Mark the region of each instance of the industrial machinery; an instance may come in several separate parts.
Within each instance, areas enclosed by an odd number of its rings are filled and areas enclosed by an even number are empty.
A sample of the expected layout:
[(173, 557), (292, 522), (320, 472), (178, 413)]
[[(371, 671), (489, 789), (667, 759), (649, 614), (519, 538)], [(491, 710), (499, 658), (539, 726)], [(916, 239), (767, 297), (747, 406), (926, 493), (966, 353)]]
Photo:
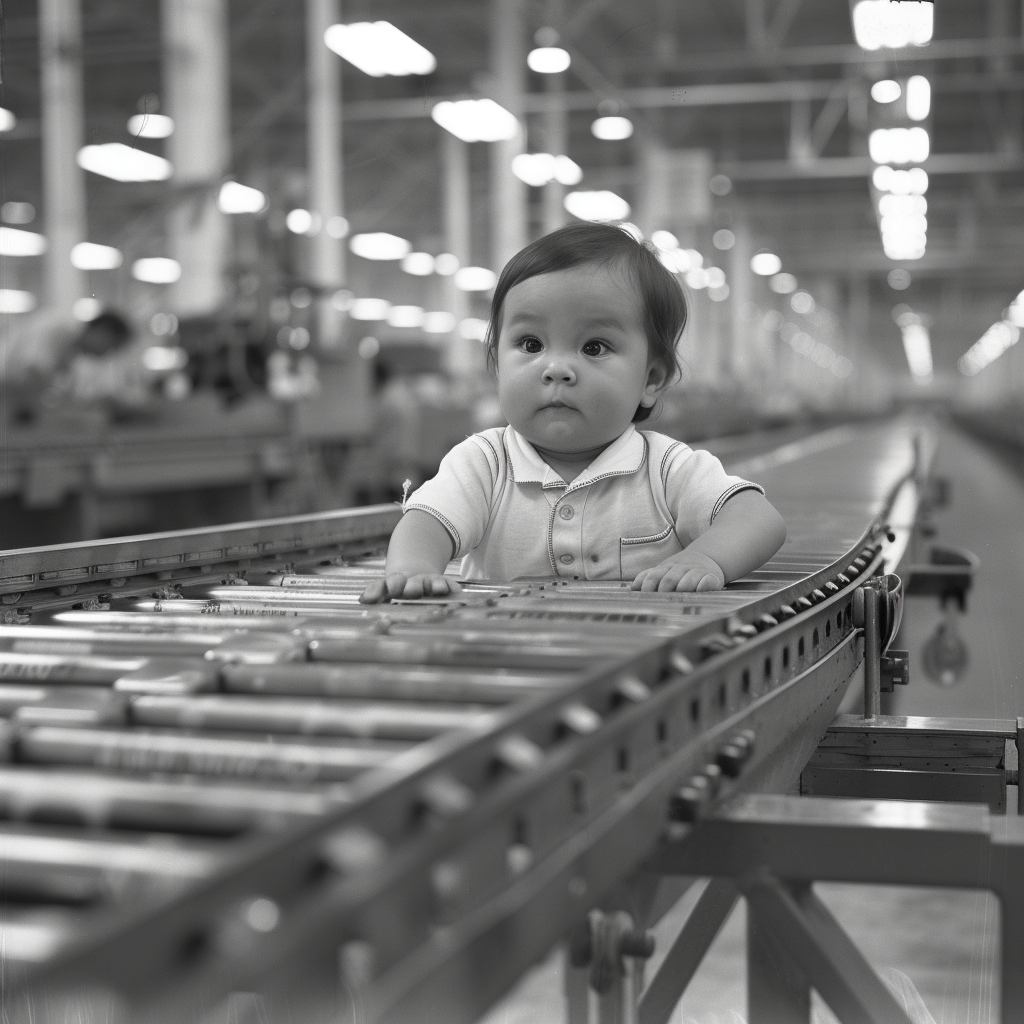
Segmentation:
[[(557, 942), (570, 943), (570, 1020), (664, 1022), (738, 895), (750, 908), (751, 1024), (808, 1021), (811, 986), (848, 1022), (909, 1019), (812, 892), (817, 878), (989, 887), (1002, 898), (1003, 951), (1024, 945), (1021, 819), (991, 817), (984, 807), (794, 795), (802, 788), (824, 794), (881, 736), (970, 746), (994, 809), (1005, 796), (1016, 725), (901, 722), (879, 716), (879, 692), (901, 678), (904, 662), (886, 648), (898, 625), (903, 592), (897, 575), (930, 459), (930, 435), (919, 423), (904, 420), (827, 431), (728, 467), (762, 483), (789, 524), (789, 541), (769, 564), (718, 593), (638, 594), (625, 583), (577, 580), (470, 581), (453, 597), (366, 607), (356, 597), (382, 567), (381, 554), (400, 510), (389, 506), (0, 555), (0, 706), (5, 717), (0, 787), (5, 1013), (12, 1022), (237, 1020), (472, 1023)], [(679, 876), (714, 876), (657, 975), (642, 983), (648, 924), (682, 891)], [(1001, 1005), (1006, 1022), (1024, 1014), (1024, 978), (1004, 952)], [(864, 715), (835, 717), (854, 677), (864, 680)]]

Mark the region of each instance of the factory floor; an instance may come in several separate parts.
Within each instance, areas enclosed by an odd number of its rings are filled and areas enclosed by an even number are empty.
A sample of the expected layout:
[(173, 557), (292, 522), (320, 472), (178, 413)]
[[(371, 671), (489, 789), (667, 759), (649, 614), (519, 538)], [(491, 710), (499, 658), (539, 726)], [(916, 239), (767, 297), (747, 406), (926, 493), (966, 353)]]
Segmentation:
[[(969, 651), (969, 664), (962, 681), (951, 687), (940, 687), (925, 678), (920, 650), (942, 618), (935, 600), (913, 599), (907, 603), (900, 641), (911, 653), (911, 683), (896, 693), (894, 714), (1010, 719), (1024, 713), (1024, 634), (1021, 615), (1024, 602), (1024, 481), (983, 445), (952, 428), (942, 428), (935, 473), (950, 480), (950, 505), (935, 514), (936, 542), (969, 549), (982, 559), (966, 614), (957, 624)], [(815, 888), (905, 1006), (914, 1024), (997, 1024), (998, 905), (990, 895), (978, 892), (827, 884)], [(746, 1020), (745, 947), (745, 912), (741, 901), (723, 928), (671, 1019), (671, 1024), (743, 1024)], [(523, 980), (515, 991), (486, 1017), (486, 1024), (564, 1024), (563, 958), (558, 951)], [(690, 909), (692, 895), (657, 927), (662, 949)], [(834, 1024), (835, 1018), (815, 995), (814, 1024)], [(1016, 793), (1011, 790), (1010, 813), (1014, 813)]]

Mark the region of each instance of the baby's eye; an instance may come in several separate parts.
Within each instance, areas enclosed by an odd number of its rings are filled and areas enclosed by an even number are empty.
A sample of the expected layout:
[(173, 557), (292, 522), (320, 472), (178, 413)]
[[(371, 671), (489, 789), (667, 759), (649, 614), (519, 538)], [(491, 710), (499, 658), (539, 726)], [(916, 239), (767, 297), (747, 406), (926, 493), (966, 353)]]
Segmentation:
[(539, 339), (532, 337), (525, 337), (519, 341), (519, 347), (524, 351), (528, 353), (534, 354), (538, 353), (542, 350), (543, 346)]
[(609, 349), (605, 342), (594, 339), (588, 341), (583, 345), (582, 350), (583, 354), (590, 356), (600, 356)]

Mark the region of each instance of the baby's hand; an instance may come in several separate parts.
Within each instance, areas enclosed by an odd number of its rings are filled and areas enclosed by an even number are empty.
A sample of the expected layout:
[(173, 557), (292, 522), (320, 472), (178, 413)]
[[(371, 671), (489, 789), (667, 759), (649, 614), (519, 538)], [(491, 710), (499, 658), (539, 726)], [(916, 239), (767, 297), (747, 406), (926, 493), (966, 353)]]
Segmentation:
[(631, 586), (632, 590), (667, 592), (711, 591), (721, 589), (725, 584), (724, 572), (712, 558), (699, 552), (685, 550), (668, 558), (656, 566), (639, 573)]
[(443, 596), (450, 593), (458, 593), (462, 589), (457, 580), (444, 574), (428, 573), (409, 575), (402, 573), (392, 573), (369, 584), (359, 598), (360, 603), (378, 603), (387, 601), (393, 598), (416, 599), (426, 596)]

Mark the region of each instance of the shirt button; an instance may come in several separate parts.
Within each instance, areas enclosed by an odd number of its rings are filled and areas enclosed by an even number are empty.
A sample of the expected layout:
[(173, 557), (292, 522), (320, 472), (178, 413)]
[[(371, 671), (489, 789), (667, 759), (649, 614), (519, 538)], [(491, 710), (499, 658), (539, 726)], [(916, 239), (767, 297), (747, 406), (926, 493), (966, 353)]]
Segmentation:
[(572, 506), (564, 505), (559, 509), (559, 514), (562, 519), (567, 521), (572, 519), (574, 515), (574, 510)]
[(560, 556), (560, 560), (562, 563), (567, 565), (572, 563), (574, 559), (572, 554), (567, 553)]

